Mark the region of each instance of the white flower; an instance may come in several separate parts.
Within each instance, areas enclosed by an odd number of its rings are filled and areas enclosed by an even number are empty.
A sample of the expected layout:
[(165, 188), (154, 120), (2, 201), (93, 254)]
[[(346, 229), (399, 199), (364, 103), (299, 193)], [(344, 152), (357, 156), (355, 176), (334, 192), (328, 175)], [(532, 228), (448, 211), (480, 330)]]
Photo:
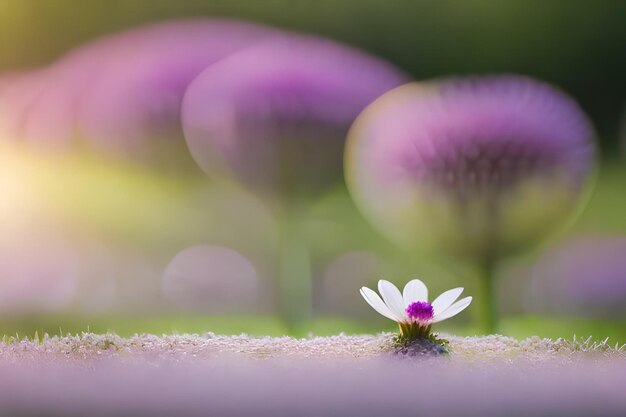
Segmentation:
[(407, 283), (402, 294), (395, 285), (385, 280), (380, 280), (377, 285), (382, 298), (374, 291), (366, 287), (361, 288), (360, 293), (370, 306), (382, 315), (399, 323), (402, 332), (404, 325), (416, 325), (420, 327), (428, 327), (432, 324), (448, 319), (456, 315), (468, 307), (472, 300), (471, 296), (456, 301), (463, 291), (461, 287), (446, 291), (437, 297), (432, 303), (428, 303), (428, 291), (426, 286), (420, 279), (414, 279)]

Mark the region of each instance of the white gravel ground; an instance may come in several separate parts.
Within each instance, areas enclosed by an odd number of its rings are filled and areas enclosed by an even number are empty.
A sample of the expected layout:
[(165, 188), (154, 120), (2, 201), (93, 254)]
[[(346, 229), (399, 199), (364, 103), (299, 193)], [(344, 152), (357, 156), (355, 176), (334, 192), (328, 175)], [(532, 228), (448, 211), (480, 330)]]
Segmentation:
[(313, 337), (304, 339), (213, 335), (144, 335), (127, 338), (110, 335), (83, 334), (78, 336), (44, 338), (39, 341), (0, 341), (0, 416), (281, 416), (456, 416), (504, 417), (527, 416), (564, 416), (571, 417), (596, 415), (622, 417), (626, 415), (626, 351), (605, 343), (530, 338), (521, 341), (503, 336), (471, 337), (444, 336), (450, 340), (450, 354), (441, 358), (401, 357), (392, 354), (391, 334), (353, 336)]
[[(80, 335), (45, 337), (40, 340), (5, 340), (0, 343), (0, 362), (29, 361), (63, 360), (80, 362), (98, 358), (126, 358), (179, 360), (189, 358), (214, 358), (226, 355), (240, 355), (247, 358), (288, 358), (292, 357), (324, 359), (357, 358), (370, 358), (387, 355), (394, 350), (391, 341), (394, 335), (389, 333), (374, 335), (312, 337), (299, 339), (288, 337), (219, 336), (212, 333), (201, 335), (137, 335), (125, 338), (112, 334), (99, 335), (91, 333), (84, 333)], [(499, 335), (472, 337), (445, 335), (440, 336), (450, 341), (448, 359), (453, 361), (506, 360), (556, 361), (567, 362), (590, 357), (626, 357), (626, 346), (611, 346), (608, 341), (598, 342), (587, 340), (544, 339), (537, 337), (520, 340)]]

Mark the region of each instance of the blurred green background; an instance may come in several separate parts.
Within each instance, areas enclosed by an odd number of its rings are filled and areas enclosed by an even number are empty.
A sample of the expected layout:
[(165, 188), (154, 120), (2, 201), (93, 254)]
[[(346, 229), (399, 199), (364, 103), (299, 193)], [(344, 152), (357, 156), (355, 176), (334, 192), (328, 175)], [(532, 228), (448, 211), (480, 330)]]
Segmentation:
[[(272, 263), (276, 234), (272, 216), (261, 203), (241, 189), (218, 186), (198, 172), (176, 174), (128, 164), (102, 164), (96, 160), (71, 158), (35, 162), (22, 168), (24, 181), (14, 186), (22, 190), (21, 219), (14, 228), (68, 234), (68, 246), (105, 248), (103, 274), (115, 275), (113, 283), (100, 285), (95, 277), (88, 290), (97, 295), (92, 301), (79, 290), (58, 308), (42, 309), (29, 299), (27, 307), (5, 311), (0, 321), (0, 333), (21, 334), (112, 330), (124, 335), (143, 332), (199, 332), (302, 335), (369, 332), (394, 329), (394, 324), (376, 316), (357, 294), (361, 285), (372, 286), (381, 276), (399, 284), (418, 275), (431, 286), (432, 294), (461, 283), (470, 295), (475, 284), (458, 268), (400, 250), (378, 235), (360, 215), (341, 184), (314, 203), (304, 223), (312, 255), (315, 319), (304, 328), (289, 330), (277, 316), (272, 288)], [(249, 20), (323, 36), (363, 48), (394, 63), (417, 79), (480, 73), (522, 73), (553, 83), (576, 98), (598, 128), (602, 162), (596, 187), (584, 212), (573, 227), (530, 255), (511, 261), (501, 273), (500, 308), (505, 317), (501, 332), (514, 336), (566, 337), (591, 335), (626, 343), (626, 308), (582, 308), (576, 313), (526, 301), (534, 296), (527, 270), (549, 248), (580, 236), (626, 236), (626, 168), (624, 163), (626, 95), (626, 29), (626, 2), (618, 0), (589, 1), (577, 0), (441, 1), (307, 0), (144, 0), (1, 0), (0, 5), (0, 71), (18, 71), (47, 64), (86, 40), (143, 23), (181, 17), (225, 17)], [(220, 309), (186, 308), (162, 295), (161, 272), (179, 251), (197, 244), (228, 246), (245, 256), (256, 268), (265, 300), (256, 306), (236, 306)], [(442, 331), (474, 334), (470, 313), (441, 326)], [(126, 267), (106, 268), (122, 262)], [(112, 292), (103, 302), (99, 295)]]

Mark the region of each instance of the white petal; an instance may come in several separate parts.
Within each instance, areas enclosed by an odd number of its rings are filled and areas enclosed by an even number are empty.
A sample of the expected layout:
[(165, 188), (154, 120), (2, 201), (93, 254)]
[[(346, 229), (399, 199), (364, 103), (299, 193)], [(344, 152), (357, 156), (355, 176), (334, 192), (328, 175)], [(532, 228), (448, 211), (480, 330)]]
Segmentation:
[(433, 317), (432, 323), (436, 323), (447, 319), (452, 317), (456, 315), (462, 311), (469, 306), (472, 300), (472, 296), (469, 296), (460, 300), (452, 305), (442, 313)]
[(420, 279), (414, 279), (409, 282), (405, 285), (403, 292), (403, 296), (404, 306), (408, 308), (408, 305), (416, 301), (427, 301), (428, 291), (426, 286)]
[(398, 319), (386, 305), (376, 292), (366, 287), (362, 287), (360, 291), (361, 294), (368, 304), (373, 308), (380, 314), (394, 321), (398, 321)]
[(378, 284), (378, 288), (384, 302), (399, 320), (402, 320), (409, 317), (406, 314), (403, 299), (401, 294), (397, 287), (388, 281), (384, 280), (379, 280)]
[(460, 296), (464, 289), (460, 287), (446, 291), (436, 298), (432, 303), (434, 313), (434, 317), (446, 311), (446, 309), (450, 307), (455, 300)]

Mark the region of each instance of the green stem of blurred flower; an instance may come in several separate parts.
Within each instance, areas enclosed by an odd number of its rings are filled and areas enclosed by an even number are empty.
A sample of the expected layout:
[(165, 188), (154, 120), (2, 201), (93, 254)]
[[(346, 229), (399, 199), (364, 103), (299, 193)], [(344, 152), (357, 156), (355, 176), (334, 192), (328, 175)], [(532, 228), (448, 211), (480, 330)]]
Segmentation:
[(279, 292), (282, 315), (291, 333), (298, 333), (311, 318), (312, 302), (312, 291), (309, 249), (302, 232), (301, 217), (298, 211), (292, 210), (286, 210), (281, 212), (278, 218), (279, 226), (278, 260), (279, 266)]
[(479, 292), (478, 296), (479, 316), (483, 331), (487, 334), (492, 334), (496, 332), (499, 324), (496, 309), (496, 300), (494, 284), (496, 272), (497, 262), (493, 257), (488, 256), (479, 264)]

